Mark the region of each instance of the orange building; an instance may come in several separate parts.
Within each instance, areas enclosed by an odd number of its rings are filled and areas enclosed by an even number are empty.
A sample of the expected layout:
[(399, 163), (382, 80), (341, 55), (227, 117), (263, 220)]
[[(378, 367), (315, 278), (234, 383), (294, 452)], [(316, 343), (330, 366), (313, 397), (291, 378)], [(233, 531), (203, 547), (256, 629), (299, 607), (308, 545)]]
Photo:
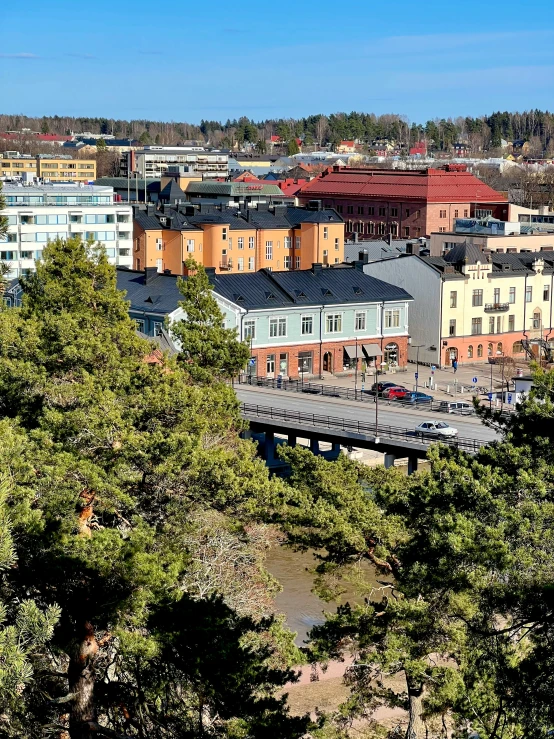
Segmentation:
[(338, 264), (344, 261), (344, 220), (332, 209), (324, 209), (317, 203), (312, 207), (294, 207), (260, 204), (243, 211), (231, 208), (204, 205), (198, 211), (190, 205), (180, 206), (176, 209), (169, 206), (158, 212), (150, 205), (148, 210), (137, 214), (134, 221), (134, 240), (133, 267), (138, 270), (156, 266), (159, 272), (168, 271), (174, 274), (184, 274), (186, 260), (191, 258), (207, 267), (213, 267), (218, 272), (253, 272), (265, 268), (276, 271), (310, 268), (313, 263)]

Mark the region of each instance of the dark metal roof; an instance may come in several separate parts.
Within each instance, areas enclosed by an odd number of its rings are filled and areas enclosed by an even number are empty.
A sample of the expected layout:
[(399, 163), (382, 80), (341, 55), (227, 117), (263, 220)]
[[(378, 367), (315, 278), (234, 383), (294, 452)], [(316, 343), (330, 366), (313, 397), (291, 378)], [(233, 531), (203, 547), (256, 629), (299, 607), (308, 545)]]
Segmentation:
[(470, 243), (465, 242), (455, 245), (444, 257), (445, 261), (451, 264), (461, 263), (464, 264), (475, 264), (479, 262), (483, 264), (487, 263), (487, 257), (479, 247)]
[(172, 203), (179, 202), (185, 202), (187, 198), (185, 193), (176, 181), (172, 179), (171, 181), (166, 184), (160, 192), (159, 197), (160, 200)]
[(177, 308), (182, 296), (177, 287), (177, 275), (155, 274), (146, 284), (146, 276), (144, 271), (136, 271), (118, 267), (117, 272), (117, 288), (126, 292), (126, 299), (130, 302), (132, 310), (159, 315), (165, 315), (172, 312)]

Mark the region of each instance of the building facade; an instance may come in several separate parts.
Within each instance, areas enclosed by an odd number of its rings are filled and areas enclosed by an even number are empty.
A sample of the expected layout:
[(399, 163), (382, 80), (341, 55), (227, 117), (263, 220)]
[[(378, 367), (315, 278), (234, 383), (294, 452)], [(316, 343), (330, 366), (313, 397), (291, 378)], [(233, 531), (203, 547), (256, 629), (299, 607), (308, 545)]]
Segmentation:
[[(214, 270), (207, 270), (218, 305), (224, 314), (226, 327), (237, 329), (238, 338), (251, 344), (251, 359), (248, 371), (254, 376), (306, 378), (324, 373), (339, 373), (353, 370), (357, 361), (360, 369), (366, 368), (368, 372), (384, 363), (390, 368), (402, 369), (406, 367), (408, 336), (408, 307), (412, 297), (403, 290), (365, 275), (362, 270), (351, 268), (324, 269), (321, 264), (314, 264), (310, 269), (293, 272), (271, 272), (264, 270), (248, 275), (216, 274)], [(175, 276), (158, 273), (150, 267), (143, 272), (118, 269), (118, 287), (125, 290), (131, 303), (130, 314), (140, 331), (152, 336), (160, 332), (167, 315), (170, 323), (185, 318), (178, 304), (181, 298)]]
[(336, 212), (330, 209), (312, 209), (281, 206), (249, 208), (245, 210), (208, 206), (198, 209), (189, 205), (155, 211), (154, 206), (137, 213), (134, 222), (134, 240), (133, 267), (140, 270), (151, 267), (177, 274), (186, 274), (185, 262), (191, 258), (206, 267), (215, 268), (218, 273), (243, 272), (255, 272), (264, 268), (275, 270), (307, 269), (315, 262), (327, 265), (340, 264), (344, 259), (344, 222)]
[(314, 199), (321, 200), (324, 206), (335, 208), (345, 219), (347, 236), (362, 235), (366, 238), (381, 238), (389, 233), (394, 238), (411, 238), (428, 237), (431, 233), (452, 231), (455, 219), (486, 215), (506, 219), (508, 215), (507, 197), (495, 191), (466, 170), (465, 165), (447, 165), (441, 169), (403, 170), (379, 170), (333, 167), (305, 185), (298, 194), (299, 203), (305, 204)]
[(507, 253), (546, 251), (554, 251), (554, 225), (544, 224), (527, 224), (518, 222), (504, 222), (493, 219), (477, 220), (458, 219), (455, 223), (453, 232), (431, 234), (430, 243), (430, 256), (442, 256), (457, 245), (465, 243), (477, 246), (486, 252)]
[(120, 174), (125, 177), (134, 172), (138, 172), (141, 177), (159, 179), (164, 175), (170, 165), (185, 167), (190, 172), (205, 178), (226, 178), (229, 173), (228, 153), (216, 150), (209, 150), (202, 147), (185, 146), (181, 147), (170, 147), (153, 145), (124, 153), (121, 158), (120, 165)]
[(60, 185), (41, 185), (25, 186), (6, 183), (3, 188), (3, 195), (6, 201), (6, 207), (2, 214), (8, 218), (8, 231), (4, 241), (0, 242), (0, 259), (10, 265), (10, 279), (34, 271), (36, 260), (41, 258), (44, 246), (51, 240), (79, 235), (83, 238), (104, 244), (110, 262), (117, 265), (132, 266), (132, 207), (115, 201), (113, 189), (108, 187)]
[(425, 257), (406, 255), (365, 265), (364, 269), (368, 274), (400, 286), (412, 294), (414, 299), (410, 315), (410, 332), (412, 339), (409, 351), (410, 360), (440, 366), (450, 366), (454, 359), (461, 363), (487, 362), (503, 356), (521, 358), (539, 353), (541, 345), (554, 346), (552, 299), (554, 284), (554, 252), (544, 252), (509, 254), (485, 254), (476, 246), (461, 243), (442, 257)]
[(24, 173), (29, 176), (54, 182), (64, 181), (79, 182), (90, 182), (96, 178), (96, 159), (74, 159), (69, 156), (53, 156), (40, 155), (36, 157), (24, 156), (4, 156), (0, 161), (0, 176), (12, 179), (20, 178)]

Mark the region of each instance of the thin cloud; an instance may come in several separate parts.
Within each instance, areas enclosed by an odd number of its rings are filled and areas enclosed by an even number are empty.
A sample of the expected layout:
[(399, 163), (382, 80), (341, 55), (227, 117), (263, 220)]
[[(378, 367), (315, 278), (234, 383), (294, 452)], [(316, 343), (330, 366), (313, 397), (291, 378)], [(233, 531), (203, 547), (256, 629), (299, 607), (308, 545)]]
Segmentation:
[(31, 53), (20, 52), (22, 53), (14, 53), (10, 54), (0, 53), (0, 58), (24, 59), (36, 59), (40, 58), (38, 55)]

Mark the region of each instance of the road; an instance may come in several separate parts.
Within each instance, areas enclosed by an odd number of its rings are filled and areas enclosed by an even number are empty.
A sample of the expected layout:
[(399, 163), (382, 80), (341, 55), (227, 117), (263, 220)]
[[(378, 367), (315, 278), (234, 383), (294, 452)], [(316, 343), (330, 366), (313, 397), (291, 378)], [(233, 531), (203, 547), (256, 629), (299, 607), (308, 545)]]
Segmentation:
[[(338, 418), (352, 419), (369, 423), (375, 423), (375, 404), (371, 402), (364, 403), (333, 398), (324, 398), (319, 396), (253, 387), (246, 385), (234, 386), (238, 397), (243, 402), (252, 403), (281, 409), (332, 416)], [(484, 426), (478, 418), (470, 416), (459, 416), (426, 411), (422, 409), (413, 409), (400, 406), (389, 405), (379, 400), (379, 424), (412, 429), (425, 420), (443, 420), (458, 429), (460, 437), (489, 442), (500, 437), (494, 430)]]

